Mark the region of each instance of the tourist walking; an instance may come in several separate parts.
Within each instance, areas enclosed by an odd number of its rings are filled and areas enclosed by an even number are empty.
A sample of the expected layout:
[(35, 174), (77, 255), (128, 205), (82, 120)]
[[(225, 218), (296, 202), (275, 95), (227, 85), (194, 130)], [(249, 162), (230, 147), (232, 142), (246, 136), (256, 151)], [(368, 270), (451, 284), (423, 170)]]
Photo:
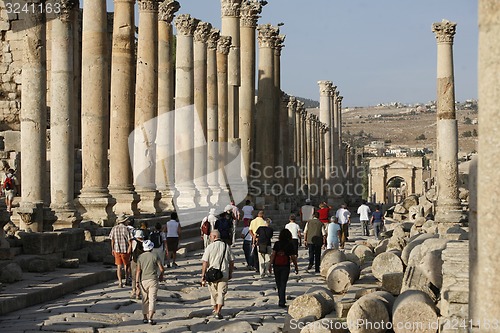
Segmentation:
[(217, 217), (215, 215), (215, 208), (211, 208), (209, 212), (208, 216), (207, 216), (203, 218), (200, 226), (201, 237), (203, 240), (204, 244), (204, 248), (206, 248), (210, 242), (210, 237), (209, 237), (212, 230), (214, 230), (216, 221), (217, 221)]
[(158, 255), (152, 252), (154, 245), (150, 240), (145, 240), (143, 243), (143, 248), (144, 252), (137, 259), (136, 280), (137, 288), (140, 288), (143, 296), (142, 301), (143, 323), (148, 323), (155, 326), (156, 322), (152, 319), (155, 312), (159, 281), (163, 281), (164, 268)]
[(302, 207), (301, 205), (300, 212), (299, 210), (302, 226), (303, 227), (305, 227), (305, 224), (310, 220), (313, 218), (313, 214), (315, 210), (314, 206), (311, 205), (311, 200), (306, 198), (305, 203)]
[(249, 226), (245, 226), (242, 231), (241, 236), (243, 240), (243, 251), (245, 256), (245, 260), (247, 264), (247, 269), (249, 270), (253, 270), (255, 269), (254, 264), (254, 262), (252, 254), (252, 236), (250, 232)]
[(4, 192), (5, 198), (5, 202), (7, 209), (7, 210), (10, 214), (12, 212), (12, 208), (13, 202), (16, 192), (16, 188), (18, 184), (18, 182), (13, 169), (9, 169), (4, 180), (2, 188)]
[(254, 262), (254, 266), (256, 270), (256, 272), (260, 272), (258, 263), (259, 261), (256, 232), (259, 227), (267, 225), (266, 221), (264, 218), (264, 210), (263, 212), (262, 210), (258, 212), (257, 217), (250, 222), (250, 226), (249, 227), (250, 233), (252, 236), (252, 254)]
[(269, 223), (266, 219), (266, 225), (261, 226), (257, 229), (256, 234), (256, 239), (258, 251), (258, 258), (260, 277), (263, 278), (266, 276), (270, 266), (270, 256), (272, 252), (271, 245), (271, 240), (273, 236), (273, 230), (269, 227)]
[(364, 236), (368, 236), (370, 235), (369, 228), (369, 223), (370, 219), (369, 214), (370, 216), (371, 211), (365, 200), (363, 200), (362, 204), (358, 207), (357, 212), (359, 214), (360, 218), (360, 222), (362, 227), (363, 233)]
[(384, 217), (379, 205), (375, 205), (375, 210), (372, 214), (372, 216), (370, 222), (373, 227), (374, 235), (376, 239), (379, 239), (380, 233), (381, 232), (384, 225)]
[(331, 207), (325, 202), (321, 202), (323, 203), (320, 203), (318, 211), (319, 215), (319, 219), (323, 224), (327, 225), (329, 222), (329, 214)]
[(171, 215), (171, 219), (167, 222), (166, 227), (166, 233), (167, 231), (166, 239), (168, 256), (167, 257), (167, 267), (170, 268), (170, 257), (172, 260), (172, 268), (178, 267), (176, 260), (176, 253), (178, 249), (179, 242), (181, 235), (181, 226), (178, 218), (178, 214), (174, 211)]
[(226, 211), (225, 211), (219, 215), (219, 219), (217, 220), (215, 224), (215, 229), (219, 230), (220, 235), (220, 239), (230, 245), (232, 244), (232, 230), (233, 226), (231, 212), (230, 210)]
[(244, 226), (249, 226), (251, 221), (253, 220), (253, 213), (254, 209), (252, 205), (250, 200), (246, 200), (245, 204), (246, 205), (242, 207), (243, 217)]
[[(224, 242), (219, 239), (220, 235), (218, 230), (213, 230), (210, 235), (211, 243), (206, 248), (202, 257), (202, 272), (201, 285), (204, 286), (208, 283), (208, 287), (211, 297), (211, 304), (213, 307), (213, 313), (215, 318), (222, 319), (223, 317), (221, 313), (222, 308), (225, 302), (225, 298), (228, 288), (228, 282), (232, 277), (234, 266), (234, 258), (229, 246)], [(207, 272), (211, 269), (219, 269), (222, 273), (222, 278), (215, 281), (207, 281)]]
[(136, 279), (137, 263), (138, 258), (144, 251), (143, 242), (145, 241), (144, 237), (144, 233), (142, 229), (133, 229), (132, 232), (132, 249), (130, 265), (131, 269), (132, 285), (131, 298), (140, 299), (140, 288), (137, 283)]
[(233, 247), (236, 245), (236, 233), (237, 225), (240, 220), (240, 212), (238, 208), (235, 204), (234, 200), (231, 200), (231, 202), (225, 210), (231, 214), (233, 226), (232, 224), (232, 241), (231, 243)]
[(125, 281), (131, 281), (131, 277), (129, 275), (130, 270), (129, 270), (131, 250), (132, 250), (131, 237), (130, 233), (125, 223), (128, 221), (129, 217), (123, 214), (118, 216), (116, 220), (116, 224), (111, 230), (109, 237), (111, 240), (112, 255), (114, 256), (117, 269), (118, 286), (123, 289), (124, 285), (122, 282), (122, 268), (124, 269), (125, 275)]
[(150, 233), (149, 238), (153, 243), (154, 244), (153, 253), (156, 253), (159, 257), (163, 267), (165, 259), (165, 255), (169, 256), (168, 255), (167, 240), (167, 234), (169, 233), (163, 232), (162, 231), (162, 226), (160, 222), (155, 223), (155, 229)]
[(308, 248), (309, 254), (309, 261), (308, 270), (312, 269), (313, 265), (317, 274), (320, 270), (321, 250), (326, 241), (326, 233), (324, 225), (318, 219), (319, 215), (317, 211), (313, 213), (313, 218), (307, 222), (304, 231), (305, 237), (305, 247)]
[(345, 246), (345, 242), (348, 241), (348, 230), (350, 222), (350, 213), (347, 209), (347, 205), (342, 203), (341, 207), (337, 210), (336, 214), (336, 218), (340, 226), (341, 230), (340, 246), (338, 247), (343, 250)]
[(341, 229), (336, 218), (333, 215), (330, 220), (330, 222), (327, 226), (327, 240), (326, 244), (327, 244), (326, 248), (329, 249), (337, 249), (339, 248), (341, 233)]
[(286, 307), (286, 287), (290, 272), (290, 262), (293, 262), (295, 269), (295, 273), (298, 274), (297, 256), (294, 251), (291, 231), (285, 228), (280, 232), (278, 241), (274, 245), (270, 260), (272, 265), (269, 268), (269, 273), (271, 274), (273, 270), (279, 298), (278, 307)]
[(289, 223), (285, 224), (285, 229), (287, 229), (290, 231), (292, 238), (292, 242), (294, 249), (294, 255), (298, 256), (298, 250), (301, 237), (302, 237), (300, 227), (296, 222), (296, 216), (295, 214), (291, 214), (289, 218)]

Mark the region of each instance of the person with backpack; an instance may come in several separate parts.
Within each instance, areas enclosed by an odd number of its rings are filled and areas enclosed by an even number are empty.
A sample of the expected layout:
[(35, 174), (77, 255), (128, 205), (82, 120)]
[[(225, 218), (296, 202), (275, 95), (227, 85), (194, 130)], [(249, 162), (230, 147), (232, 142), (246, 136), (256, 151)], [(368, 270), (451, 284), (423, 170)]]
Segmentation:
[(261, 226), (257, 229), (256, 234), (258, 253), (258, 259), (260, 275), (261, 279), (265, 277), (269, 269), (270, 265), (271, 245), (271, 240), (273, 236), (273, 231), (271, 227), (269, 227), (269, 222), (270, 221), (266, 220), (266, 225)]
[(153, 243), (154, 247), (152, 251), (152, 252), (157, 254), (160, 258), (162, 265), (164, 265), (165, 257), (165, 251), (167, 256), (168, 256), (167, 242), (166, 238), (166, 234), (162, 232), (162, 227), (161, 223), (157, 222), (155, 225), (155, 229), (151, 232), (149, 236), (149, 240)]
[(373, 228), (374, 232), (375, 239), (379, 239), (380, 234), (383, 229), (384, 223), (384, 215), (382, 211), (380, 210), (380, 206), (376, 204), (375, 208), (375, 212), (373, 212), (370, 222)]
[(252, 236), (250, 232), (249, 226), (245, 226), (242, 231), (241, 233), (241, 237), (243, 240), (243, 250), (245, 257), (245, 258), (247, 265), (247, 269), (250, 270), (255, 270), (254, 266), (254, 262), (252, 254)]
[(14, 174), (14, 170), (13, 169), (9, 169), (6, 175), (6, 177), (3, 183), (3, 188), (5, 196), (5, 201), (8, 213), (12, 212), (12, 206), (14, 197), (16, 193), (17, 179)]
[(131, 269), (132, 285), (131, 298), (140, 299), (141, 290), (137, 285), (136, 277), (137, 263), (138, 258), (144, 251), (143, 247), (143, 243), (145, 240), (144, 233), (142, 229), (134, 229), (131, 231), (132, 237), (132, 252), (130, 264)]
[(181, 226), (178, 218), (178, 214), (174, 211), (171, 215), (171, 219), (167, 222), (166, 227), (167, 236), (166, 237), (167, 251), (170, 255), (167, 255), (167, 268), (170, 268), (170, 257), (172, 260), (172, 267), (175, 268), (179, 266), (176, 263), (176, 253), (178, 249), (179, 242), (181, 234)]
[(204, 248), (206, 248), (210, 243), (210, 238), (209, 236), (211, 231), (214, 230), (217, 219), (215, 215), (215, 208), (211, 208), (208, 216), (204, 217), (202, 221), (200, 226), (201, 238), (203, 239), (204, 243)]
[(292, 241), (292, 233), (286, 228), (280, 231), (278, 242), (277, 240), (274, 245), (270, 259), (271, 265), (268, 272), (272, 275), (273, 269), (279, 298), (278, 306), (284, 308), (286, 307), (286, 287), (290, 272), (290, 262), (293, 262), (295, 269), (295, 273), (298, 274), (298, 267), (297, 258)]
[(231, 245), (232, 237), (232, 221), (231, 216), (226, 212), (222, 212), (224, 213), (221, 213), (219, 218), (216, 222), (215, 225), (215, 229), (219, 231), (220, 235), (220, 239), (226, 243), (226, 244)]

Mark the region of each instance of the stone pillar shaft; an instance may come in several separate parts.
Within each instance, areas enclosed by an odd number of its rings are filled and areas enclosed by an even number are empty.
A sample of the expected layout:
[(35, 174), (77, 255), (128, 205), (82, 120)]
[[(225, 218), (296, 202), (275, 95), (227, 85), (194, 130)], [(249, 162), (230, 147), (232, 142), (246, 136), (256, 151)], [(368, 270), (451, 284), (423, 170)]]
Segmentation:
[(219, 31), (216, 29), (212, 29), (208, 40), (207, 51), (207, 139), (208, 149), (207, 182), (211, 192), (211, 196), (210, 200), (212, 204), (216, 205), (218, 198), (218, 194), (220, 190), (218, 178), (219, 147), (218, 138), (218, 101), (217, 54), (216, 56), (217, 45), (219, 38)]
[(109, 218), (112, 213), (109, 199), (108, 184), (109, 107), (108, 103), (109, 91), (109, 70), (107, 21), (106, 2), (99, 0), (86, 0), (83, 13), (82, 52), (82, 100), (81, 104), (82, 124), (82, 188), (79, 200), (81, 207), (82, 217), (106, 225), (112, 224)]
[(458, 135), (457, 122), (455, 112), (455, 101), (453, 67), (453, 55), (452, 50), (456, 24), (448, 21), (443, 20), (443, 22), (433, 24), (433, 32), (435, 33), (437, 41), (437, 180), (438, 196), (436, 204), (436, 221), (440, 222), (449, 223), (459, 222), (461, 215), (461, 208), (458, 196)]
[[(320, 81), (318, 82), (320, 89), (320, 121), (326, 124), (328, 128), (331, 126), (332, 115), (331, 108), (331, 95), (333, 82), (329, 81)], [(331, 164), (331, 137), (329, 132), (326, 132), (324, 139), (324, 151), (325, 161), (324, 165), (325, 169), (325, 179), (329, 181), (331, 172), (330, 168)]]
[[(478, 69), (479, 133), (477, 171), (477, 187), (470, 184), (471, 189), (469, 220), (470, 230), (469, 317), (473, 324), (473, 329), (468, 332), (481, 332), (492, 333), (498, 330), (497, 327), (485, 327), (484, 323), (493, 318), (497, 319), (500, 308), (500, 291), (497, 286), (500, 282), (500, 267), (497, 262), (500, 252), (498, 242), (500, 231), (496, 214), (498, 203), (494, 198), (498, 198), (500, 194), (500, 176), (498, 166), (500, 162), (500, 154), (496, 153), (500, 144), (500, 130), (498, 121), (500, 113), (500, 26), (497, 13), (498, 2), (490, 0), (479, 0), (479, 28)], [(475, 215), (477, 206), (477, 219)], [(484, 275), (490, 278), (484, 279)]]
[(226, 188), (225, 176), (222, 172), (224, 169), (228, 151), (228, 70), (228, 55), (230, 51), (231, 37), (227, 36), (220, 36), (218, 41), (216, 58), (217, 62), (218, 106), (218, 131), (219, 153), (219, 161), (218, 170), (220, 171), (218, 176), (221, 189), (225, 190)]
[[(24, 229), (30, 229), (35, 232), (43, 230), (43, 216), (42, 207), (45, 201), (46, 157), (46, 56), (45, 40), (46, 34), (45, 28), (44, 15), (40, 13), (25, 15), (24, 44), (23, 62), (22, 73), (23, 77), (22, 92), (22, 106), (20, 116), (21, 138), (21, 149), (25, 158), (21, 158), (21, 175), (22, 181), (20, 211), (25, 211), (28, 215), (25, 222), (30, 223)], [(33, 4), (38, 5), (34, 0)]]
[(288, 157), (288, 164), (285, 166), (295, 166), (296, 159), (295, 158), (295, 153), (298, 148), (296, 144), (296, 120), (297, 106), (297, 102), (296, 97), (290, 96), (287, 106), (288, 114), (288, 121), (287, 125), (288, 135), (288, 147), (287, 151)]
[(133, 191), (132, 174), (128, 136), (133, 131), (134, 107), (135, 71), (135, 38), (134, 5), (136, 0), (114, 0), (113, 36), (111, 74), (110, 127), (110, 148), (109, 152), (110, 176), (109, 190), (116, 202), (113, 210), (117, 213), (138, 214), (137, 207), (137, 197)]

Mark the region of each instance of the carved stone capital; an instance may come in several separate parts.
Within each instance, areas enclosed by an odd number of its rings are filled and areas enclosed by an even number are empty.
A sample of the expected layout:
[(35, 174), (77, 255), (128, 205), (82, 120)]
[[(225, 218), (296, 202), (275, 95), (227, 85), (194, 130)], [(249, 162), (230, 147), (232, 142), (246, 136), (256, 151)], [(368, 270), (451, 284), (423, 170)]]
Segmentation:
[(145, 11), (151, 12), (158, 11), (159, 4), (159, 0), (138, 0), (138, 4), (139, 10), (140, 12)]
[(275, 27), (270, 24), (262, 24), (264, 25), (259, 25), (257, 28), (258, 32), (258, 36), (259, 46), (262, 48), (266, 47), (269, 48), (274, 48), (275, 46), (275, 40), (279, 33), (279, 28)]
[(343, 96), (338, 95), (336, 98), (337, 102), (340, 103), (342, 102), (343, 98)]
[(331, 86), (330, 87), (330, 96), (332, 97), (336, 96), (336, 92), (337, 86), (332, 82)]
[(255, 0), (251, 0), (242, 3), (240, 10), (240, 27), (256, 28), (258, 19), (262, 10), (263, 5), (262, 2)]
[(158, 11), (159, 9), (159, 14), (158, 19), (159, 21), (163, 21), (169, 24), (172, 23), (174, 17), (176, 12), (181, 8), (181, 6), (179, 2), (175, 0), (164, 0), (159, 6)]
[(207, 41), (207, 48), (210, 50), (216, 50), (220, 36), (220, 30), (215, 28), (212, 28), (209, 34)]
[(317, 82), (319, 86), (320, 92), (320, 96), (325, 96), (330, 95), (330, 93), (332, 89), (332, 82), (330, 81), (322, 80)]
[(292, 96), (289, 96), (287, 107), (290, 109), (290, 108), (295, 110), (297, 107), (297, 103), (298, 105), (296, 97)]
[(221, 11), (222, 17), (238, 17), (240, 16), (240, 12), (241, 0), (221, 0)]
[(278, 34), (275, 39), (274, 41), (275, 43), (274, 45), (275, 55), (280, 56), (281, 56), (281, 52), (284, 47), (285, 47), (284, 43), (286, 36), (287, 35), (284, 35)]
[(78, 5), (77, 1), (75, 0), (59, 0), (60, 6), (59, 19), (63, 22), (70, 22), (72, 17), (71, 13)]
[(178, 16), (177, 16), (175, 20), (175, 23), (177, 30), (178, 33), (184, 36), (193, 36), (196, 28), (200, 20), (193, 18), (188, 14), (182, 14)]
[(217, 48), (217, 52), (227, 55), (228, 55), (230, 50), (231, 44), (231, 36), (220, 36), (218, 41)]
[(433, 23), (432, 28), (432, 30), (435, 34), (438, 43), (453, 43), (454, 36), (456, 32), (456, 23), (448, 21), (449, 20), (444, 20), (441, 22)]
[(211, 32), (212, 26), (210, 23), (206, 22), (199, 22), (197, 26), (196, 27), (194, 34), (194, 41), (197, 42), (207, 43), (207, 41)]

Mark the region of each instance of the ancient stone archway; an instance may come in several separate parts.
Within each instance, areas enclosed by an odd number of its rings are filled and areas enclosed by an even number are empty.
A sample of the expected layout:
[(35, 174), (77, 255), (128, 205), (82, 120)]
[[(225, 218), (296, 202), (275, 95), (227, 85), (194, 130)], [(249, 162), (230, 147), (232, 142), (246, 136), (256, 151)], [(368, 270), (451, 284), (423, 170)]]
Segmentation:
[(369, 166), (369, 197), (370, 201), (375, 202), (393, 203), (398, 201), (411, 194), (423, 194), (423, 181), (426, 177), (423, 176), (424, 171), (422, 158), (418, 157), (397, 158), (395, 157), (381, 157), (379, 158), (371, 158)]

